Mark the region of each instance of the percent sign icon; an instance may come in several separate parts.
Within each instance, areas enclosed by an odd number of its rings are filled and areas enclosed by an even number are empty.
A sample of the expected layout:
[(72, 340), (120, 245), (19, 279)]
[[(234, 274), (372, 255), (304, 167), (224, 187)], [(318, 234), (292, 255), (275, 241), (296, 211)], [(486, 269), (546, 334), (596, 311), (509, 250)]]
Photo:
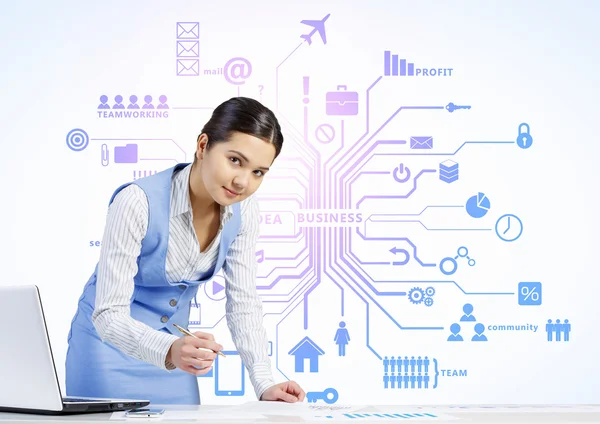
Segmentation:
[(532, 305), (536, 306), (541, 305), (542, 301), (542, 286), (540, 282), (519, 282), (518, 305)]

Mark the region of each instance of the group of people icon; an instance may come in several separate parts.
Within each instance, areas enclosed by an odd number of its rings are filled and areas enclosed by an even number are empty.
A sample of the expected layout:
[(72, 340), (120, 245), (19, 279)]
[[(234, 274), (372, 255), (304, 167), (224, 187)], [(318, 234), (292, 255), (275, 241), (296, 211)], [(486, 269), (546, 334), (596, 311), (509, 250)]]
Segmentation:
[(396, 372), (396, 367), (399, 373), (403, 371), (406, 372), (423, 372), (427, 373), (429, 368), (430, 361), (427, 355), (422, 359), (420, 355), (416, 359), (413, 355), (410, 359), (406, 355), (403, 360), (399, 355), (396, 359), (393, 355), (388, 360), (388, 356), (385, 356), (383, 360), (384, 373), (391, 372), (393, 373)]
[[(570, 339), (571, 325), (568, 319), (565, 319), (563, 323), (558, 319), (553, 323), (551, 319), (548, 319), (546, 326), (547, 337), (547, 341), (551, 342), (554, 341), (558, 342), (563, 341), (568, 342)], [(552, 339), (554, 335), (554, 340)]]
[(426, 355), (423, 359), (420, 355), (416, 358), (412, 355), (410, 359), (406, 355), (403, 359), (401, 356), (388, 358), (386, 355), (383, 360), (383, 366), (384, 370), (383, 381), (385, 389), (392, 388), (419, 389), (423, 388), (428, 389), (430, 381), (429, 370), (430, 360)]
[[(451, 334), (446, 341), (455, 341), (460, 342), (464, 341), (463, 336), (460, 334), (461, 328), (460, 324), (454, 322), (450, 327)], [(474, 327), (475, 335), (472, 336), (471, 341), (488, 341), (487, 336), (483, 334), (485, 330), (485, 326), (481, 323), (477, 323)], [(463, 306), (463, 310), (464, 314), (459, 321), (463, 322), (476, 322), (476, 317), (472, 314), (474, 307), (468, 303)]]
[[(122, 109), (126, 109), (123, 103), (123, 96), (117, 94), (114, 99), (115, 103), (112, 107), (112, 109)], [(131, 95), (129, 98), (130, 103), (127, 107), (127, 109), (140, 109), (140, 107), (137, 103), (139, 98), (135, 95)], [(152, 103), (153, 99), (149, 94), (144, 97), (145, 104), (141, 106), (141, 109), (155, 109)], [(111, 109), (110, 104), (107, 104), (108, 100), (108, 96), (104, 95), (101, 95), (100, 98), (101, 103), (98, 107), (98, 109)], [(166, 102), (167, 102), (167, 96), (161, 95), (159, 98), (160, 104), (156, 105), (156, 109), (170, 109), (169, 108)]]

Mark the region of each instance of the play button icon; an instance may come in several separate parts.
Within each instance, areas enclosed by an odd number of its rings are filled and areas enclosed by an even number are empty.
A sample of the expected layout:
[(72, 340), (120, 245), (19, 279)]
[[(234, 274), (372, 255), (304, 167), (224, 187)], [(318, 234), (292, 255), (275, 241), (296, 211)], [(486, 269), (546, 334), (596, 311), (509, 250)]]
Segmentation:
[(213, 295), (215, 295), (221, 291), (224, 290), (224, 286), (220, 284), (215, 280), (214, 279), (212, 283), (213, 285)]
[(216, 275), (212, 280), (204, 284), (204, 289), (206, 296), (212, 300), (219, 301), (225, 299), (226, 295), (225, 290), (225, 281), (224, 277), (220, 275)]

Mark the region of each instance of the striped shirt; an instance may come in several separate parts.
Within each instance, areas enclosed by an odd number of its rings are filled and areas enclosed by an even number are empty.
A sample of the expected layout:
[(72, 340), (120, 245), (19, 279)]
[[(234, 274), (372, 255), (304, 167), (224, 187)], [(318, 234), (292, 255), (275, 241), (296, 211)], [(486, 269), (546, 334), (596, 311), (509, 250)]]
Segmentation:
[[(148, 201), (143, 189), (132, 183), (118, 193), (109, 207), (98, 267), (95, 310), (92, 316), (92, 321), (102, 341), (109, 342), (128, 355), (147, 362), (167, 371), (176, 368), (165, 360), (171, 345), (179, 336), (155, 330), (143, 323), (132, 318), (130, 314), (130, 300), (134, 290), (134, 277), (138, 272), (137, 261), (148, 224)], [(263, 315), (262, 303), (256, 290), (256, 269), (255, 248), (259, 233), (259, 210), (257, 201), (251, 196), (240, 203), (241, 227), (227, 254), (223, 272), (225, 279), (227, 323), (234, 343), (246, 367), (258, 399), (266, 389), (274, 384), (267, 348), (268, 340), (262, 319)], [(221, 207), (221, 221), (217, 236), (202, 253), (193, 226), (192, 208), (189, 198), (189, 180), (191, 164), (174, 175), (172, 180), (168, 246), (166, 260), (166, 273), (169, 283), (176, 283), (183, 280), (197, 280), (205, 273), (214, 270), (223, 226), (232, 216), (232, 206)]]

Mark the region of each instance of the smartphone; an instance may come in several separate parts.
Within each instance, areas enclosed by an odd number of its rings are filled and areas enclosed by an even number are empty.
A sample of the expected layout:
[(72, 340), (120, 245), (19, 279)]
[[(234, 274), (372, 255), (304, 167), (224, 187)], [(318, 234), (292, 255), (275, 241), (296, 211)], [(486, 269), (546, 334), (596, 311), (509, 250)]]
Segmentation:
[(215, 378), (214, 376), (215, 386), (215, 395), (220, 396), (243, 396), (245, 392), (245, 368), (238, 351), (222, 351), (227, 356), (224, 358), (217, 354), (214, 364)]
[(159, 408), (138, 408), (134, 409), (128, 410), (124, 413), (126, 417), (155, 417), (163, 415), (166, 410)]

